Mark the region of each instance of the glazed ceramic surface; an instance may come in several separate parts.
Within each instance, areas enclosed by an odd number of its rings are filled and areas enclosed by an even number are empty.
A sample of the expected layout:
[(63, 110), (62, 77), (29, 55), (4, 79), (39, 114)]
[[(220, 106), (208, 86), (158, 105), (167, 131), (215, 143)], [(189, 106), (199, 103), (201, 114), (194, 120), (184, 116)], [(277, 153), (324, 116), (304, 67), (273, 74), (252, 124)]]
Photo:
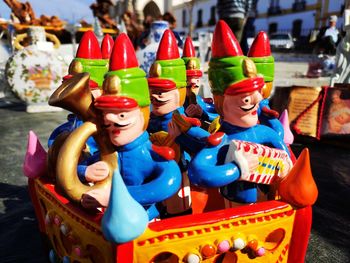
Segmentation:
[(19, 51), (9, 58), (6, 67), (6, 77), (12, 91), (22, 100), (28, 103), (35, 103), (46, 102), (55, 89), (58, 87), (63, 76), (66, 75), (67, 67), (63, 60), (59, 59), (56, 53), (39, 50), (35, 45), (32, 45)]
[(155, 60), (158, 47), (163, 34), (165, 30), (169, 28), (168, 22), (164, 21), (156, 21), (152, 23), (151, 27), (150, 34), (148, 37), (149, 44), (144, 48), (139, 50), (136, 52), (137, 58), (140, 64), (140, 66), (147, 74), (148, 75), (149, 70), (152, 64)]

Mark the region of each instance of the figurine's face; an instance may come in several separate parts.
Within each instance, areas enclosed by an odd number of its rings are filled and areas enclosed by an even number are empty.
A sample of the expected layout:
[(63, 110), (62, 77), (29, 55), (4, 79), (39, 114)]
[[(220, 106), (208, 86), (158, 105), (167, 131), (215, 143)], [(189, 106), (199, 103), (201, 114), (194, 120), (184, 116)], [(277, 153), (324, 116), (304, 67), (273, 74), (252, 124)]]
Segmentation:
[[(187, 93), (191, 92), (191, 91), (197, 95), (198, 95), (200, 86), (200, 78), (196, 77), (188, 77), (187, 80)], [(186, 94), (189, 95), (191, 94)]]
[(180, 95), (178, 89), (173, 89), (169, 91), (165, 91), (160, 89), (155, 88), (151, 88), (150, 90), (152, 109), (152, 113), (158, 116), (161, 116), (169, 113), (175, 110), (180, 107)]
[(108, 132), (110, 140), (114, 145), (118, 146), (122, 146), (127, 144), (133, 141), (143, 133), (144, 129), (144, 116), (139, 106), (131, 109), (117, 109), (105, 110), (103, 113), (104, 120), (104, 124)]
[(257, 124), (258, 122), (257, 110), (260, 102), (262, 98), (260, 91), (255, 91), (253, 92), (248, 92), (235, 95), (225, 95), (223, 103), (223, 110), (224, 120), (229, 123), (236, 126), (248, 128), (253, 126)]

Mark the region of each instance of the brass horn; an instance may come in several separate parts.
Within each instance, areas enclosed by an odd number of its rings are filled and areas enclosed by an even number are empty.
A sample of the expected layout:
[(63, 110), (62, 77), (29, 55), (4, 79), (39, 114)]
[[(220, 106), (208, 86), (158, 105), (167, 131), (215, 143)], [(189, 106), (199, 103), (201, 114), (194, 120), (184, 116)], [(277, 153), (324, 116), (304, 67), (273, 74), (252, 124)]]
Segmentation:
[(49, 101), (49, 105), (63, 108), (74, 113), (82, 118), (82, 120), (87, 121), (91, 119), (93, 120), (96, 119), (97, 114), (96, 113), (95, 108), (93, 108), (93, 102), (91, 93), (88, 85), (89, 75), (88, 73), (80, 73), (75, 75), (71, 78), (63, 82), (60, 87), (56, 89), (54, 93), (50, 96)]
[[(57, 182), (69, 199), (76, 202), (80, 202), (82, 195), (86, 192), (98, 188), (108, 187), (111, 182), (111, 177), (113, 172), (117, 167), (117, 160), (114, 148), (107, 135), (102, 128), (102, 119), (93, 105), (93, 100), (89, 86), (89, 80), (90, 78), (88, 73), (80, 73), (65, 81), (62, 84), (51, 96), (49, 100), (50, 105), (60, 107), (70, 111), (81, 117), (84, 122), (83, 125), (74, 130), (66, 139), (58, 153), (56, 167), (56, 178)], [(110, 172), (107, 178), (91, 187), (81, 183), (77, 174), (77, 167), (79, 158), (87, 140), (90, 136), (94, 136), (96, 141), (99, 146), (101, 160), (108, 164)]]

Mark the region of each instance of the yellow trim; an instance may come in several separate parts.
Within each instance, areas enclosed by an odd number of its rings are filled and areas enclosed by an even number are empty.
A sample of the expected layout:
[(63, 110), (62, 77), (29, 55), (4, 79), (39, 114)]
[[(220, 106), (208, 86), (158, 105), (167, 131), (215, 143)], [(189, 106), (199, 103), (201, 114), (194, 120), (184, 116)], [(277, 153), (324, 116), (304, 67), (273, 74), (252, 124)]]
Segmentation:
[[(106, 240), (103, 236), (100, 224), (97, 223), (85, 218), (83, 214), (78, 214), (71, 210), (47, 190), (40, 180), (35, 180), (35, 188), (40, 206), (40, 213), (42, 218), (50, 217), (50, 223), (46, 224), (45, 227), (46, 234), (58, 256), (60, 259), (64, 256), (68, 256), (72, 262), (90, 263), (92, 258), (94, 262), (114, 262), (114, 245)], [(81, 252), (81, 256), (76, 254), (76, 249), (79, 248)], [(67, 233), (62, 232), (62, 227), (67, 228)], [(60, 221), (56, 225), (55, 223), (55, 219)]]
[[(103, 28), (102, 31), (104, 33), (113, 34), (117, 34), (118, 32), (117, 30), (113, 29)], [(85, 32), (89, 30), (94, 30), (93, 27), (87, 27), (83, 28), (79, 28), (77, 31), (81, 32)]]
[[(295, 213), (289, 204), (288, 206), (271, 211), (258, 213), (254, 215), (236, 217), (220, 221), (207, 224), (199, 224), (195, 226), (163, 230), (158, 232), (147, 228), (143, 235), (134, 240), (134, 263), (152, 262), (153, 258), (163, 252), (169, 252), (178, 257), (179, 262), (183, 262), (186, 256), (190, 252), (199, 255), (202, 247), (207, 244), (211, 244), (216, 248), (217, 244), (223, 240), (227, 240), (232, 244), (238, 233), (245, 240), (252, 235), (256, 235), (257, 239), (261, 245), (267, 248), (271, 248), (271, 250), (266, 250), (263, 260), (258, 257), (249, 260), (248, 254), (238, 250), (234, 252), (237, 257), (237, 262), (287, 262), (288, 256), (288, 248), (292, 233)], [(217, 253), (215, 256), (204, 260), (205, 263), (214, 262), (218, 255)], [(266, 239), (269, 235), (275, 238)], [(279, 233), (277, 236), (271, 233)]]

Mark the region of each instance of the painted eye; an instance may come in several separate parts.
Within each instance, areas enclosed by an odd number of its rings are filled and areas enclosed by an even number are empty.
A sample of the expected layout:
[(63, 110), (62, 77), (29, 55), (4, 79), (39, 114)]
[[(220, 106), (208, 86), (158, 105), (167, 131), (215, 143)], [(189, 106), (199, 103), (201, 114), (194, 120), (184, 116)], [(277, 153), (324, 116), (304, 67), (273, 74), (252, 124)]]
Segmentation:
[(121, 113), (120, 115), (119, 113), (119, 118), (123, 119), (127, 116), (123, 113)]
[(243, 103), (247, 104), (251, 102), (251, 98), (249, 95), (248, 97), (244, 97), (242, 100)]
[(153, 91), (152, 94), (156, 95), (160, 95), (158, 96), (162, 95), (162, 92), (160, 91)]

